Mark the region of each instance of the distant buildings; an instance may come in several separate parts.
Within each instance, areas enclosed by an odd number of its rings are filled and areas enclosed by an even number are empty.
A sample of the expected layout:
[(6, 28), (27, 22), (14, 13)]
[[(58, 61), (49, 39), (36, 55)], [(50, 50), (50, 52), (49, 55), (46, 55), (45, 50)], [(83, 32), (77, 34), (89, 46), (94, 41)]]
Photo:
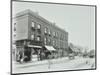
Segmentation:
[[(27, 55), (29, 57), (33, 54), (37, 54), (37, 56), (40, 52), (40, 54), (44, 53), (46, 56), (46, 52), (45, 48), (46, 49), (49, 51), (54, 51), (52, 50), (57, 51), (55, 52), (63, 56), (67, 54), (66, 53), (68, 48), (68, 32), (65, 31), (56, 26), (55, 24), (50, 22), (42, 17), (37, 13), (34, 12), (30, 10), (26, 10), (21, 12), (20, 12), (16, 14), (16, 15), (13, 19), (13, 23), (12, 28), (13, 34), (12, 32), (13, 36), (13, 41), (15, 42), (12, 42), (16, 45), (16, 49), (15, 54), (19, 54), (21, 52), (23, 56), (22, 57), (26, 56)], [(16, 59), (18, 59), (17, 56), (16, 57), (15, 55)], [(26, 50), (26, 53), (25, 52)]]

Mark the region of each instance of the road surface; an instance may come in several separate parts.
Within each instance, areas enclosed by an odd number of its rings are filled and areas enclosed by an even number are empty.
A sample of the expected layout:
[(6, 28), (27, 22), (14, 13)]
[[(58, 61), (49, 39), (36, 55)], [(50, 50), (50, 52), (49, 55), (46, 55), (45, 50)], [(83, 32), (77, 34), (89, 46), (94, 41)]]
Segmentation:
[(70, 70), (85, 69), (91, 69), (95, 68), (95, 60), (92, 58), (79, 58), (81, 57), (74, 59), (73, 60), (63, 59), (56, 60), (55, 58), (55, 60), (43, 61), (37, 64), (36, 62), (36, 64), (32, 63), (27, 64), (29, 65), (25, 64), (24, 66), (22, 63), (22, 66), (16, 66), (16, 63), (14, 67), (13, 65), (13, 73), (23, 73), (38, 72), (53, 71), (66, 70)]

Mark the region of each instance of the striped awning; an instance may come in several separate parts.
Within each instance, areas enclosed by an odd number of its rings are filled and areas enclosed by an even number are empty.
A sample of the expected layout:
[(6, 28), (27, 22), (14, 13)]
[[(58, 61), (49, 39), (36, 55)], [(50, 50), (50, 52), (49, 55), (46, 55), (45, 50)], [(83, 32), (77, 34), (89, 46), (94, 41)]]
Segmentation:
[(47, 46), (46, 44), (45, 48), (50, 51), (56, 51), (56, 49), (52, 46)]
[(43, 48), (41, 46), (33, 45), (28, 45), (28, 47), (39, 48)]

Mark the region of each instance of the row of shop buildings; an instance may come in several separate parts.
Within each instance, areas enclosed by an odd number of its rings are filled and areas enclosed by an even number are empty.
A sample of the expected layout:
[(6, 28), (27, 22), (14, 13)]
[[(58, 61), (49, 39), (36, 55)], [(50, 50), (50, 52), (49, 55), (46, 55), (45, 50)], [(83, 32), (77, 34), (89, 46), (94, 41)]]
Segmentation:
[(67, 55), (68, 45), (68, 32), (67, 32), (64, 30), (56, 26), (55, 23), (52, 23), (47, 20), (39, 15), (39, 14), (28, 9), (29, 10), (25, 10), (16, 14), (15, 17), (12, 18), (12, 52), (14, 53), (14, 57), (16, 61), (17, 60), (21, 58), (24, 58), (26, 55), (28, 58), (28, 60), (32, 60), (32, 55), (38, 55), (36, 56), (40, 59), (38, 60), (47, 59), (49, 54), (53, 56), (54, 55), (58, 55), (55, 57), (51, 57), (53, 58), (65, 56)]

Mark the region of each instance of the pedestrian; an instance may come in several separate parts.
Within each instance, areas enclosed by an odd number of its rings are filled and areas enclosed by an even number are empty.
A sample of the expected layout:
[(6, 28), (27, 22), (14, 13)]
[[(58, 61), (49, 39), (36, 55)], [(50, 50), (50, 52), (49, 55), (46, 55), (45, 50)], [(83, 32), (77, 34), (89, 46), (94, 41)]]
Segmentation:
[(40, 53), (41, 53), (39, 49), (38, 52), (38, 56), (37, 54), (38, 58), (38, 61), (40, 61)]
[(88, 64), (88, 60), (87, 59), (86, 64)]
[(91, 66), (92, 69), (94, 66), (94, 62)]
[(20, 50), (19, 55), (19, 61), (21, 64), (23, 59), (22, 58), (22, 52)]

